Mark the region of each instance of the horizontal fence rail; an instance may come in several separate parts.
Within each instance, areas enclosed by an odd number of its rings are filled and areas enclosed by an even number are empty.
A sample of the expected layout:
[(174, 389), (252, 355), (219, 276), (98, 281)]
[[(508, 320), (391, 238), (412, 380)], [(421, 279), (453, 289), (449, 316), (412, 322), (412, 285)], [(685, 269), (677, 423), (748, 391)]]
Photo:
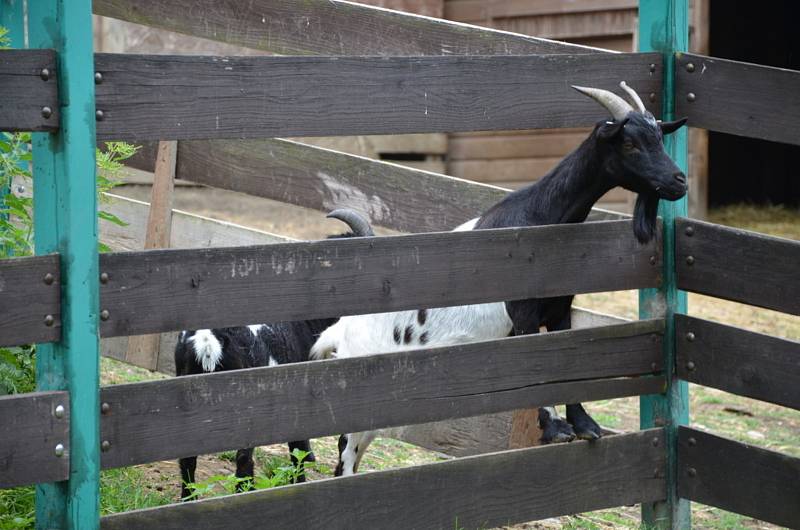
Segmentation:
[(690, 219), (681, 218), (676, 220), (676, 263), (678, 288), (685, 290), (776, 310), (800, 316), (800, 242), (768, 236)]
[[(508, 190), (483, 184), (282, 139), (263, 139), (259, 140), (199, 140), (178, 142), (176, 178), (328, 212), (336, 208), (349, 207), (365, 213), (375, 224), (403, 232), (425, 232), (449, 230), (466, 221), (478, 216), (507, 195)], [(145, 171), (154, 171), (155, 144), (149, 144), (127, 164)], [(631, 216), (594, 208), (590, 214), (589, 221), (621, 219)], [(531, 183), (543, 175), (531, 174)], [(409, 193), (415, 193), (413, 201), (409, 200)]]
[(660, 283), (660, 238), (641, 246), (632, 235), (631, 220), (595, 223), (337, 240), (244, 247), (186, 250), (159, 250), (101, 255), (100, 268), (110, 279), (101, 286), (100, 302), (106, 318), (101, 324), (101, 335), (106, 337), (188, 329), (337, 316), (592, 292), (653, 287)]
[(691, 54), (679, 54), (676, 59), (676, 115), (689, 117), (689, 125), (737, 135), (800, 145), (800, 135), (797, 125), (800, 120), (800, 107), (797, 96), (800, 91), (800, 71), (790, 70)]
[(685, 380), (702, 385), (800, 410), (800, 343), (773, 337), (683, 315), (676, 315), (677, 355), (678, 376)]
[(110, 516), (101, 520), (103, 530), (142, 528), (179, 529), (190, 527), (201, 529), (227, 527), (233, 519), (243, 527), (259, 527), (266, 521), (277, 528), (323, 528), (336, 529), (373, 528), (405, 530), (411, 528), (486, 528), (610, 507), (661, 500), (666, 494), (664, 474), (665, 467), (664, 436), (662, 428), (605, 438), (594, 443), (582, 442), (516, 450), (394, 470), (382, 471), (249, 493), (234, 497), (211, 499)]
[(54, 50), (0, 50), (0, 85), (3, 95), (0, 99), (0, 131), (57, 131), (59, 126), (59, 117), (58, 92), (56, 70), (56, 56)]
[(431, 55), (512, 55), (554, 53), (597, 53), (603, 50), (432, 18), (339, 0), (251, 0), (247, 2), (222, 2), (212, 0), (93, 0), (93, 10), (97, 14), (172, 31), (283, 55), (377, 55), (400, 56)]
[(686, 427), (679, 427), (678, 468), (678, 494), (684, 498), (790, 528), (800, 528), (800, 511), (797, 506), (800, 499), (800, 483), (797, 479), (800, 474), (800, 459), (709, 434)]
[(664, 322), (652, 320), (589, 329), (558, 332), (431, 349), (175, 378), (159, 381), (103, 387), (100, 400), (108, 404), (110, 412), (101, 417), (101, 438), (110, 442), (112, 448), (102, 454), (102, 467), (117, 467), (255, 445), (463, 417), (541, 405), (656, 393), (663, 389), (664, 377), (640, 377), (662, 370), (661, 340)]
[(66, 480), (69, 475), (69, 426), (70, 402), (68, 392), (41, 392), (4, 396), (0, 396), (0, 468), (0, 488), (5, 488), (44, 482), (52, 482)]
[(0, 260), (0, 346), (8, 346), (59, 340), (61, 329), (60, 300), (60, 272), (58, 255), (45, 255), (41, 256), (4, 259)]
[(383, 134), (570, 127), (592, 125), (606, 115), (597, 104), (570, 88), (571, 84), (617, 89), (621, 79), (641, 93), (658, 92), (661, 85), (661, 54), (617, 54), (468, 57), (239, 57), (96, 54), (96, 70), (102, 74), (103, 82), (96, 87), (97, 107), (103, 118), (97, 124), (97, 139), (136, 141), (166, 139), (261, 138), (269, 137)]

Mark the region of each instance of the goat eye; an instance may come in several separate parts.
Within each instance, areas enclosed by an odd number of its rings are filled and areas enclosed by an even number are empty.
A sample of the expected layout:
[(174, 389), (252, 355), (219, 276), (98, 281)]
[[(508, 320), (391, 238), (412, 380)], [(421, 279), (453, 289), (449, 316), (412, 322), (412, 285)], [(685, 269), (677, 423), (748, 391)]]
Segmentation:
[(627, 151), (632, 151), (636, 149), (636, 148), (633, 142), (629, 141), (625, 141), (623, 144), (623, 149)]

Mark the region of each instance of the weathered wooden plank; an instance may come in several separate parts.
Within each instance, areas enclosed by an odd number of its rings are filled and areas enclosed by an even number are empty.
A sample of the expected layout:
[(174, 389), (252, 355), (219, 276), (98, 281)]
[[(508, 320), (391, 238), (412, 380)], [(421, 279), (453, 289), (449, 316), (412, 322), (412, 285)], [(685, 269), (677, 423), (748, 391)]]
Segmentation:
[(241, 46), (287, 55), (309, 54), (324, 55), (383, 55), (387, 56), (442, 55), (513, 55), (539, 53), (595, 53), (601, 50), (451, 22), (338, 0), (310, 0), (300, 3), (290, 0), (252, 0), (246, 3), (230, 2), (223, 3), (213, 0), (179, 0), (168, 2), (157, 0), (94, 0), (94, 12), (101, 15)]
[[(365, 213), (375, 224), (404, 232), (421, 232), (450, 230), (461, 223), (478, 216), (506, 195), (508, 190), (340, 152), (281, 139), (236, 141), (232, 140), (179, 141), (177, 177), (215, 187), (286, 202), (326, 212), (336, 208), (349, 207)], [(134, 167), (152, 171), (154, 154), (143, 153), (131, 162)], [(629, 217), (622, 214), (593, 209), (588, 220), (609, 220)], [(415, 193), (413, 202), (408, 200), (409, 193), (424, 189), (426, 193)]]
[(800, 511), (797, 506), (800, 501), (800, 483), (797, 479), (800, 474), (800, 459), (731, 440), (686, 427), (679, 427), (679, 450), (678, 494), (684, 498), (790, 528), (800, 528)]
[(4, 95), (0, 100), (0, 131), (58, 131), (60, 113), (59, 108), (56, 69), (56, 56), (53, 50), (38, 49), (40, 50), (0, 50), (0, 92)]
[(643, 246), (633, 238), (630, 220), (597, 223), (457, 232), (278, 244), (261, 247), (244, 247), (191, 250), (155, 250), (140, 252), (103, 254), (100, 261), (101, 271), (109, 274), (109, 281), (101, 286), (101, 307), (109, 312), (109, 318), (101, 323), (101, 334), (105, 337), (285, 320), (296, 320), (429, 307), (650, 287), (660, 282), (660, 237)]
[[(651, 374), (661, 369), (660, 347), (663, 321), (653, 320), (596, 328), (513, 338), (416, 351), (225, 372), (103, 388), (101, 398), (111, 406), (111, 413), (102, 416), (102, 439), (110, 441), (112, 449), (103, 454), (104, 467), (115, 467), (240, 447), (462, 417), (540, 405), (659, 392), (664, 380), (658, 377), (632, 377)], [(493, 362), (485, 363), (488, 354)]]
[(720, 389), (729, 392), (793, 408), (800, 409), (800, 387), (797, 383), (800, 379), (800, 343), (769, 336), (683, 315), (676, 315), (677, 355), (678, 374), (681, 378), (691, 382)]
[[(233, 519), (244, 527), (261, 525), (267, 520), (276, 527), (345, 529), (360, 528), (402, 529), (419, 528), (485, 528), (556, 516), (661, 499), (665, 496), (663, 430), (656, 429), (607, 438), (593, 443), (583, 442), (517, 450), (394, 470), (390, 470), (254, 492), (234, 497), (211, 499), (104, 517), (100, 524), (104, 530), (139, 528), (223, 528)], [(392, 499), (388, 503), (377, 499)]]
[[(797, 95), (800, 91), (800, 71), (770, 67), (692, 54), (680, 54), (676, 59), (676, 115), (689, 117), (689, 125), (738, 135), (800, 145), (800, 134), (796, 125), (800, 119), (800, 107)], [(688, 100), (690, 93), (695, 95), (693, 101)]]
[(6, 259), (0, 260), (0, 346), (7, 346), (59, 340), (61, 332), (59, 255), (51, 255)]
[[(70, 407), (69, 394), (65, 392), (37, 392), (24, 394), (0, 396), (0, 482), (0, 488), (66, 480), (69, 474), (69, 421)], [(62, 456), (56, 455), (56, 446), (62, 444)]]
[(635, 10), (639, 7), (636, 0), (605, 0), (601, 3), (594, 0), (573, 0), (566, 2), (562, 0), (538, 0), (534, 2), (527, 0), (504, 0), (488, 2), (481, 0), (461, 0), (459, 1), (448, 1), (445, 5), (445, 16), (448, 20), (483, 22), (498, 18), (527, 17), (546, 15), (570, 15), (578, 13), (606, 12), (620, 9)]
[(661, 68), (651, 74), (649, 64), (661, 65), (660, 54), (613, 54), (473, 57), (240, 57), (97, 54), (96, 69), (103, 74), (103, 83), (97, 86), (97, 106), (105, 116), (97, 125), (98, 138), (115, 140), (249, 138), (468, 131), (477, 130), (556, 128), (592, 125), (606, 115), (598, 105), (569, 87), (574, 84), (616, 89), (621, 78), (641, 93), (658, 92)]
[(584, 130), (577, 132), (563, 132), (542, 134), (537, 131), (525, 135), (503, 136), (497, 135), (475, 136), (466, 136), (460, 135), (450, 138), (448, 148), (448, 160), (484, 160), (534, 158), (557, 156), (563, 156), (574, 149), (589, 136), (589, 130)]
[(682, 289), (798, 315), (800, 311), (800, 242), (788, 240), (685, 218), (676, 220), (676, 263), (678, 287)]

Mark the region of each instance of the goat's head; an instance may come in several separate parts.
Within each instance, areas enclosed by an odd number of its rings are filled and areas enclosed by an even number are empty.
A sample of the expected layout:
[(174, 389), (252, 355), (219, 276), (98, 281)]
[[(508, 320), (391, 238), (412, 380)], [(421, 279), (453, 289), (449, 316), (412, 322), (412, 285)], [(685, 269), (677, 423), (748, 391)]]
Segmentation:
[(593, 135), (602, 147), (603, 157), (603, 173), (613, 179), (616, 184), (638, 194), (634, 215), (634, 231), (638, 240), (643, 243), (650, 241), (655, 234), (658, 200), (663, 199), (673, 201), (682, 198), (687, 190), (687, 180), (685, 175), (664, 150), (663, 135), (674, 132), (686, 123), (686, 118), (666, 123), (658, 121), (645, 108), (638, 94), (623, 82), (619, 83), (634, 105), (614, 93), (603, 89), (580, 87), (572, 87), (597, 101), (611, 113), (613, 120), (600, 122), (596, 125)]

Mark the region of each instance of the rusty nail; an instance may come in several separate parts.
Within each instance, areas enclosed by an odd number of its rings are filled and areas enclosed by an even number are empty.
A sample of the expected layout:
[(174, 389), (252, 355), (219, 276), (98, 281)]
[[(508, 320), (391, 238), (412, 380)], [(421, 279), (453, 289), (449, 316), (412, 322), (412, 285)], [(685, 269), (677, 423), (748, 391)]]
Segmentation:
[(103, 414), (107, 414), (110, 412), (111, 408), (110, 404), (106, 402), (103, 402), (101, 405), (101, 413)]
[(103, 284), (107, 284), (109, 280), (109, 276), (108, 273), (104, 272), (100, 274), (100, 282)]
[(656, 64), (652, 63), (649, 66), (649, 71), (652, 73), (656, 71)]
[(686, 336), (687, 341), (692, 342), (696, 339), (695, 334), (692, 332), (688, 332), (687, 331)]
[(649, 260), (651, 265), (655, 265), (657, 261), (656, 256), (654, 255), (652, 256), (650, 256)]
[(649, 100), (651, 103), (655, 103), (656, 101), (656, 94), (653, 92), (652, 91), (649, 95)]
[(101, 320), (105, 321), (109, 320), (110, 316), (109, 310), (105, 309), (101, 311), (100, 316)]
[(95, 84), (101, 84), (103, 80), (103, 76), (102, 73), (98, 72), (97, 71), (94, 75), (94, 78)]
[(40, 72), (40, 78), (44, 81), (48, 81), (50, 77), (50, 72), (48, 68), (43, 68)]
[(687, 72), (691, 73), (695, 71), (695, 67), (694, 63), (690, 63), (692, 62), (686, 64), (686, 68)]
[(96, 121), (102, 121), (104, 118), (104, 113), (102, 110), (98, 109), (97, 111), (96, 109)]
[(692, 361), (687, 361), (686, 366), (687, 370), (690, 371), (694, 371), (695, 369), (695, 363)]
[(50, 285), (53, 284), (54, 280), (54, 275), (51, 273), (46, 273), (43, 279), (43, 280), (46, 285)]
[(690, 255), (691, 256), (687, 256), (686, 261), (687, 265), (691, 266), (692, 265), (694, 264), (695, 260), (695, 258), (694, 257)]
[(695, 438), (694, 437), (690, 437), (688, 440), (688, 444), (691, 448), (692, 447), (696, 446), (697, 442)]
[(689, 92), (687, 95), (687, 101), (689, 102), (693, 102), (696, 100), (696, 96), (693, 92)]
[(54, 325), (55, 320), (53, 316), (54, 315), (49, 315), (49, 314), (45, 316), (44, 320), (44, 324), (49, 327)]
[(694, 232), (694, 228), (692, 226), (688, 226), (685, 230), (685, 235), (690, 237), (693, 236)]
[(65, 449), (63, 444), (60, 443), (55, 446), (55, 451), (54, 449), (55, 456), (60, 457), (64, 456)]
[(689, 468), (688, 471), (688, 476), (691, 477), (696, 477), (697, 473), (696, 469), (694, 468)]
[(658, 438), (653, 438), (651, 442), (652, 446), (654, 447), (658, 447), (660, 442)]
[(54, 411), (54, 413), (55, 417), (60, 419), (64, 417), (65, 413), (65, 410), (64, 406), (59, 404), (60, 405), (57, 405)]
[(110, 442), (108, 440), (104, 440), (101, 444), (101, 448), (102, 452), (108, 452), (111, 446)]
[(48, 106), (43, 106), (41, 110), (41, 114), (44, 119), (49, 119), (52, 115), (52, 109)]

